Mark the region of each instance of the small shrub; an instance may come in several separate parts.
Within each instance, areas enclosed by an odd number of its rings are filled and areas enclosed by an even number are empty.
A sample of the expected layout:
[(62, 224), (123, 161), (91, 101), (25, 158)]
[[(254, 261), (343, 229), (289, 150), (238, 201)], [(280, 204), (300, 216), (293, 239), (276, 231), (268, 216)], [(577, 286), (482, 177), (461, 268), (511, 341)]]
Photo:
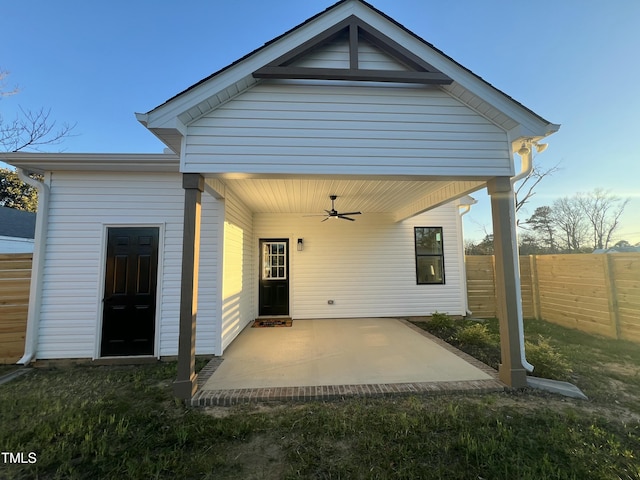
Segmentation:
[(426, 323), (424, 328), (431, 333), (446, 340), (455, 335), (456, 327), (454, 320), (448, 314), (444, 313), (434, 312), (429, 321)]
[(433, 328), (442, 329), (449, 329), (454, 327), (454, 321), (448, 314), (444, 313), (440, 313), (436, 311), (433, 313), (429, 322)]
[(461, 345), (478, 346), (487, 346), (495, 344), (496, 340), (485, 325), (477, 323), (477, 324), (469, 325), (460, 330), (457, 334), (457, 340)]
[(527, 360), (535, 366), (533, 374), (538, 377), (559, 380), (566, 380), (572, 371), (569, 363), (560, 352), (559, 352), (549, 343), (550, 339), (539, 335), (536, 343), (525, 341), (525, 349)]

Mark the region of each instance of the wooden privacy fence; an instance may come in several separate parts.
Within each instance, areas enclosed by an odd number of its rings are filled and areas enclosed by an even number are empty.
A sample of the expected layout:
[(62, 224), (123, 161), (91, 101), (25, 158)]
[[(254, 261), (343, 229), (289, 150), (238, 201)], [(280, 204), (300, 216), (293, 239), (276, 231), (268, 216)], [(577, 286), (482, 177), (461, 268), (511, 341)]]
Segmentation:
[[(521, 285), (524, 317), (541, 319), (588, 333), (640, 343), (640, 253), (535, 255), (520, 257)], [(497, 317), (496, 306), (494, 264), (494, 256), (466, 256), (466, 262), (469, 309), (478, 317)]]
[[(640, 343), (640, 253), (617, 253), (610, 254), (540, 255), (520, 257), (521, 284), (524, 318), (539, 318), (568, 327), (591, 333)], [(0, 364), (16, 362), (23, 355), (29, 297), (32, 254), (0, 254)], [(466, 265), (469, 308), (477, 318), (496, 317), (495, 260), (493, 256), (466, 256)]]
[(14, 363), (21, 358), (24, 352), (24, 347), (27, 318), (32, 260), (32, 254), (0, 254), (0, 364)]

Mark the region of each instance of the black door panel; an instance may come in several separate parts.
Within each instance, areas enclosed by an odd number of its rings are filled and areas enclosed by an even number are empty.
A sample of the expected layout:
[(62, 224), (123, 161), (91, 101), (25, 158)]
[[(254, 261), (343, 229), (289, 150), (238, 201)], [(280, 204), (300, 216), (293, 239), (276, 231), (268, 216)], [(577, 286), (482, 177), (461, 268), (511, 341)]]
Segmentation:
[(103, 316), (101, 356), (152, 355), (154, 350), (156, 293), (158, 254), (158, 228), (151, 227), (108, 228), (105, 287), (103, 305)]

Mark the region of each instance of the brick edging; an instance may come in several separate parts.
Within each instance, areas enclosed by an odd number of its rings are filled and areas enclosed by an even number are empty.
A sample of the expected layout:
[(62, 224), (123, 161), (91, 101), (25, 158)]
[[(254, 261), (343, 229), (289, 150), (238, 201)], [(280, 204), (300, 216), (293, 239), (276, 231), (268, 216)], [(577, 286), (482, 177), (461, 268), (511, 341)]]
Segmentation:
[(229, 406), (252, 402), (307, 401), (340, 400), (349, 397), (378, 397), (388, 395), (399, 395), (418, 394), (441, 395), (456, 393), (485, 393), (501, 391), (505, 391), (505, 385), (497, 380), (480, 380), (445, 382), (426, 382), (378, 384), (278, 387), (219, 390), (199, 390), (191, 400), (190, 404), (195, 407), (218, 406)]

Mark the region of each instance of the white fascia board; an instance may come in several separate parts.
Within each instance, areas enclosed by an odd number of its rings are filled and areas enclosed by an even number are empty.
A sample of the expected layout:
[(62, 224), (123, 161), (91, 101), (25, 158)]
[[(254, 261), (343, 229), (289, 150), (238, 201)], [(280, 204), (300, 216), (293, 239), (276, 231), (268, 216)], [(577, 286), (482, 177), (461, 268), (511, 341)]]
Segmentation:
[(558, 131), (561, 125), (549, 124), (549, 131), (543, 134), (539, 131), (535, 132), (520, 125), (508, 131), (508, 138), (511, 143), (514, 154), (521, 146), (523, 139), (528, 139), (535, 143), (552, 134)]
[(167, 130), (174, 131), (184, 136), (187, 132), (187, 128), (183, 122), (176, 116), (170, 116), (161, 118), (157, 118), (153, 113), (142, 114), (136, 113), (136, 117), (140, 123), (150, 130)]
[(42, 173), (49, 171), (112, 171), (135, 172), (179, 172), (179, 157), (171, 154), (124, 154), (115, 153), (111, 154), (93, 153), (41, 153), (17, 152), (15, 153), (0, 154), (0, 160), (14, 166), (31, 172)]

